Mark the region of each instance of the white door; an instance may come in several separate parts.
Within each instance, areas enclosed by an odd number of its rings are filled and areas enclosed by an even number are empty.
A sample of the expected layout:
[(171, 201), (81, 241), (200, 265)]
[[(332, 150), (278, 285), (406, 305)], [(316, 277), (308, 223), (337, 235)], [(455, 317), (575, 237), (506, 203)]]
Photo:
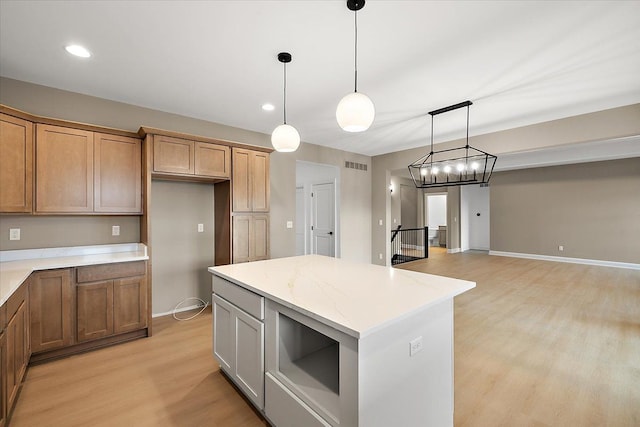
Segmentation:
[(333, 182), (324, 184), (316, 184), (312, 185), (312, 253), (320, 255), (335, 257), (335, 206), (335, 191)]
[(469, 248), (479, 250), (490, 250), (490, 199), (489, 197), (490, 191), (489, 187), (482, 187), (474, 185), (468, 187), (469, 231)]

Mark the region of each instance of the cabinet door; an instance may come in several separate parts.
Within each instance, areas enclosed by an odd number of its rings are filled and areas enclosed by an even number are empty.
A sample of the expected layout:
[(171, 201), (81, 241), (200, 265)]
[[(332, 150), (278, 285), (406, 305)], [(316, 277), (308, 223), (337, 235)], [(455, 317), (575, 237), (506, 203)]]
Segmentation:
[(252, 190), (251, 195), (251, 204), (253, 212), (268, 212), (269, 210), (270, 187), (269, 154), (262, 152), (253, 152), (251, 160), (251, 186)]
[(113, 281), (103, 281), (89, 284), (78, 284), (76, 288), (77, 294), (77, 341), (82, 342), (105, 337), (113, 334), (114, 329), (113, 324)]
[(31, 352), (36, 353), (42, 351), (64, 347), (73, 344), (73, 337), (72, 320), (74, 316), (72, 286), (70, 269), (58, 269), (33, 273), (29, 291), (29, 301), (31, 345)]
[(260, 260), (265, 260), (269, 258), (269, 216), (267, 215), (258, 214), (252, 216), (252, 232), (251, 230), (252, 239), (250, 239), (251, 248), (250, 252), (251, 254), (250, 259), (251, 261)]
[(155, 135), (153, 146), (153, 172), (176, 174), (184, 174), (193, 175), (195, 172), (195, 159), (194, 142), (187, 140), (165, 136)]
[(233, 263), (239, 263), (251, 261), (252, 250), (251, 249), (254, 239), (252, 235), (251, 215), (234, 215), (232, 225), (232, 253)]
[(229, 147), (215, 144), (200, 142), (195, 142), (195, 175), (211, 177), (229, 178), (230, 174), (231, 162), (230, 158), (231, 156)]
[(36, 212), (51, 213), (68, 213), (93, 212), (93, 162), (94, 148), (92, 132), (54, 126), (38, 124), (36, 128), (37, 132), (36, 143)]
[(264, 324), (258, 320), (247, 314), (239, 309), (234, 307), (235, 354), (235, 370), (234, 374), (236, 381), (247, 397), (253, 401), (261, 410), (264, 405)]
[(142, 329), (147, 326), (147, 282), (144, 276), (115, 279), (114, 282), (114, 298), (113, 305), (114, 333), (120, 333)]
[(233, 259), (233, 263), (238, 263), (268, 259), (269, 257), (269, 216), (264, 214), (249, 214), (245, 215), (233, 215), (233, 240), (232, 245)]
[(33, 155), (33, 123), (0, 113), (0, 212), (7, 213), (28, 213), (32, 211)]
[(245, 149), (233, 148), (232, 153), (232, 210), (235, 212), (250, 212), (252, 208), (251, 199), (252, 186), (250, 178), (251, 160), (251, 151)]
[(7, 401), (6, 396), (6, 389), (5, 384), (7, 373), (7, 357), (6, 332), (3, 330), (0, 334), (0, 427), (6, 426), (7, 407), (6, 406)]
[(117, 213), (142, 213), (141, 141), (139, 139), (98, 133), (94, 135), (95, 140), (94, 167), (94, 212)]
[(216, 359), (220, 364), (221, 368), (226, 371), (229, 375), (233, 375), (234, 367), (234, 354), (235, 347), (232, 340), (233, 336), (233, 306), (223, 299), (214, 294), (213, 297), (213, 353)]
[(26, 300), (20, 306), (13, 317), (9, 320), (6, 331), (7, 347), (6, 346), (7, 358), (6, 392), (7, 398), (7, 409), (11, 408), (14, 402), (28, 364), (27, 339), (26, 306)]

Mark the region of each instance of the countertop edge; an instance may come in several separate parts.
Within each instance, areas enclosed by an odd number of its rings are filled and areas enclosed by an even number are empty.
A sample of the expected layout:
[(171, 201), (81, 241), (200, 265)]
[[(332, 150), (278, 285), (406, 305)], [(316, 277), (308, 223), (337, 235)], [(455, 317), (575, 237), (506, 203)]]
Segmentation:
[(145, 246), (143, 250), (132, 252), (108, 252), (97, 254), (45, 258), (39, 259), (34, 258), (19, 260), (0, 262), (0, 305), (4, 304), (25, 281), (32, 272), (52, 269), (78, 267), (92, 265), (139, 261), (147, 261), (149, 257)]

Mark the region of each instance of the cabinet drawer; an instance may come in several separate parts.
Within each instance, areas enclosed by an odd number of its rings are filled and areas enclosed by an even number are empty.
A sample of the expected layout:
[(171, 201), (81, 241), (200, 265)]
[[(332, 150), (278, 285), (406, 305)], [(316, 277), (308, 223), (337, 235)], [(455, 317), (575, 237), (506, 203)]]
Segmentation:
[(77, 283), (89, 282), (137, 276), (145, 275), (146, 271), (146, 265), (145, 261), (134, 261), (130, 262), (118, 263), (95, 265), (82, 267), (77, 267)]
[(26, 298), (27, 285), (24, 283), (8, 298), (6, 305), (6, 318), (8, 322), (15, 314)]
[(213, 292), (223, 298), (235, 305), (249, 314), (260, 320), (264, 320), (264, 298), (257, 294), (243, 288), (226, 280), (214, 275), (213, 278)]
[(300, 426), (311, 427), (330, 427), (330, 424), (325, 421), (309, 407), (268, 373), (265, 376), (265, 413), (268, 419), (275, 425), (279, 427), (296, 427)]

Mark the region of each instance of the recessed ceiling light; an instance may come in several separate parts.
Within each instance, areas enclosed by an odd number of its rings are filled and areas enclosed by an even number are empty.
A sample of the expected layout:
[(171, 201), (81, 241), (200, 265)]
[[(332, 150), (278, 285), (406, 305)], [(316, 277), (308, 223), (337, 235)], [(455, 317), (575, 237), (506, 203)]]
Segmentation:
[(275, 109), (274, 105), (269, 103), (266, 103), (262, 105), (262, 109), (265, 111), (273, 111)]
[(82, 46), (78, 45), (67, 45), (65, 48), (66, 51), (72, 55), (84, 58), (88, 58), (92, 55), (91, 54), (87, 49)]

